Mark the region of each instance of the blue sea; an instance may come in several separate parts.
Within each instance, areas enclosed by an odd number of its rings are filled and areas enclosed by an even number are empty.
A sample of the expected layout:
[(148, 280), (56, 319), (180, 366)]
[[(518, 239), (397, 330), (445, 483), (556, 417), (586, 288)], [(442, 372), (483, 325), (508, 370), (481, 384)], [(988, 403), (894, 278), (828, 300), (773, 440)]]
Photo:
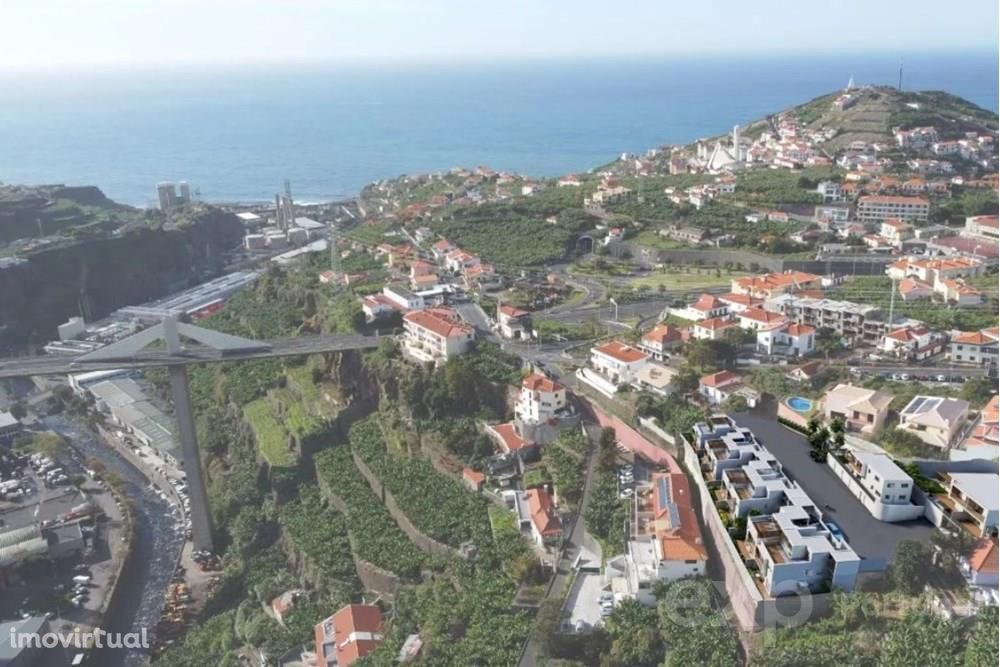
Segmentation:
[[(845, 55), (690, 57), (596, 61), (522, 62), (492, 65), (309, 66), (50, 72), (0, 72), (0, 182), (95, 184), (116, 200), (139, 206), (153, 205), (158, 180), (188, 180), (206, 201), (262, 201), (271, 199), (288, 177), (297, 201), (322, 201), (355, 195), (368, 182), (401, 174), (482, 164), (542, 177), (580, 171), (608, 162), (621, 153), (728, 132), (732, 127), (845, 86), (852, 75), (857, 83), (896, 84), (901, 55), (896, 52)], [(995, 111), (998, 107), (998, 58), (995, 52), (902, 55), (904, 90), (944, 89)]]

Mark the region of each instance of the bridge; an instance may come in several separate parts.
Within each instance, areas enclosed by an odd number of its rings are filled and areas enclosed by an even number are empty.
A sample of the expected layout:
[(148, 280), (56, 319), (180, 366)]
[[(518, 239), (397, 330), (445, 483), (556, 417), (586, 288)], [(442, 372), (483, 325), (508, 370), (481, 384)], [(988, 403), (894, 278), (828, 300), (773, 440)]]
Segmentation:
[(306, 355), (317, 353), (369, 349), (378, 346), (380, 337), (357, 335), (318, 335), (263, 341), (257, 341), (205, 329), (169, 318), (161, 323), (95, 351), (79, 355), (50, 355), (0, 360), (0, 378), (72, 374), (103, 370), (167, 367), (191, 506), (192, 534), (195, 549), (213, 550), (212, 528), (199, 453), (188, 384), (187, 366), (194, 364), (229, 362)]

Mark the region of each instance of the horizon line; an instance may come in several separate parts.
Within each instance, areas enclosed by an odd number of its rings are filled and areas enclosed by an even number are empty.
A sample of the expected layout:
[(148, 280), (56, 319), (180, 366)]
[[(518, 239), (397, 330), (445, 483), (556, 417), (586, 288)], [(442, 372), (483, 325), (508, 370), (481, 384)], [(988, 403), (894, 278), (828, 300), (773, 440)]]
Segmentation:
[(87, 62), (0, 62), (0, 72), (95, 71), (181, 70), (191, 68), (249, 67), (257, 69), (295, 67), (313, 68), (334, 67), (349, 69), (432, 66), (441, 67), (485, 66), (492, 67), (534, 64), (602, 64), (647, 59), (650, 63), (671, 59), (683, 61), (786, 57), (807, 58), (877, 56), (905, 61), (914, 58), (922, 59), (962, 55), (988, 55), (1000, 68), (1000, 45), (954, 45), (919, 49), (915, 46), (900, 49), (878, 46), (868, 49), (828, 49), (718, 50), (697, 52), (683, 51), (641, 51), (609, 54), (589, 53), (561, 53), (483, 54), (459, 56), (440, 55), (423, 57), (400, 56), (387, 58), (373, 57), (344, 59), (340, 58), (289, 58), (275, 59), (229, 58), (129, 61), (125, 59)]

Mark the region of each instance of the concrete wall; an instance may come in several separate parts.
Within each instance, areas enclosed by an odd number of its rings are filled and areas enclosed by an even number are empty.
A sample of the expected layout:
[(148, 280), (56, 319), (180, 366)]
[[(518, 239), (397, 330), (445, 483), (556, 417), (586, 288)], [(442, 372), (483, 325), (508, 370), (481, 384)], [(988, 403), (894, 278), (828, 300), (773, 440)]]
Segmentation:
[(886, 522), (895, 522), (912, 520), (924, 515), (925, 510), (923, 506), (911, 503), (905, 504), (886, 504), (879, 499), (873, 498), (855, 477), (851, 473), (848, 468), (831, 453), (827, 455), (827, 463), (840, 480), (872, 515), (876, 519)]
[(662, 429), (654, 418), (642, 417), (638, 419), (641, 426), (661, 439), (671, 445), (677, 446), (677, 439), (671, 434)]

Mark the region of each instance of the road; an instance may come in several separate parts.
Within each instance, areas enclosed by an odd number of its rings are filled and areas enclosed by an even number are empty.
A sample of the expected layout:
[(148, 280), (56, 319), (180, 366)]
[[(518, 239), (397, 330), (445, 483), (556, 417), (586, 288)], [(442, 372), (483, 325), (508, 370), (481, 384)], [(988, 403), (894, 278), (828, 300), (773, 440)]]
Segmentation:
[[(556, 566), (556, 571), (543, 603), (552, 599), (562, 601), (565, 597), (573, 578), (573, 566), (583, 547), (586, 524), (582, 517), (589, 502), (592, 490), (592, 482), (598, 458), (597, 453), (600, 434), (592, 427), (588, 427), (588, 437), (590, 442), (583, 491), (579, 510), (573, 519), (573, 524), (565, 538), (562, 556)], [(533, 667), (538, 664), (537, 659), (540, 647), (535, 638), (530, 638), (518, 667)], [(581, 405), (577, 400), (577, 409), (581, 409)]]
[(28, 376), (58, 375), (119, 368), (125, 365), (132, 368), (156, 367), (291, 356), (359, 349), (370, 349), (378, 346), (378, 336), (321, 334), (261, 342), (268, 346), (258, 349), (228, 354), (223, 354), (211, 348), (194, 344), (186, 346), (181, 354), (172, 355), (162, 349), (148, 348), (130, 358), (91, 362), (79, 362), (74, 355), (47, 355), (13, 358), (0, 361), (0, 378)]
[[(147, 628), (151, 638), (160, 615), (165, 592), (172, 576), (184, 540), (181, 529), (175, 521), (174, 508), (150, 489), (145, 476), (82, 424), (63, 415), (51, 415), (42, 419), (44, 427), (62, 434), (84, 458), (95, 458), (122, 480), (124, 493), (132, 503), (135, 520), (135, 534), (131, 566), (125, 570), (119, 583), (123, 590), (113, 615), (105, 619), (104, 629), (110, 632), (138, 632), (143, 628)], [(99, 665), (110, 667), (135, 667), (146, 664), (148, 656), (143, 649), (108, 649), (101, 655)]]

